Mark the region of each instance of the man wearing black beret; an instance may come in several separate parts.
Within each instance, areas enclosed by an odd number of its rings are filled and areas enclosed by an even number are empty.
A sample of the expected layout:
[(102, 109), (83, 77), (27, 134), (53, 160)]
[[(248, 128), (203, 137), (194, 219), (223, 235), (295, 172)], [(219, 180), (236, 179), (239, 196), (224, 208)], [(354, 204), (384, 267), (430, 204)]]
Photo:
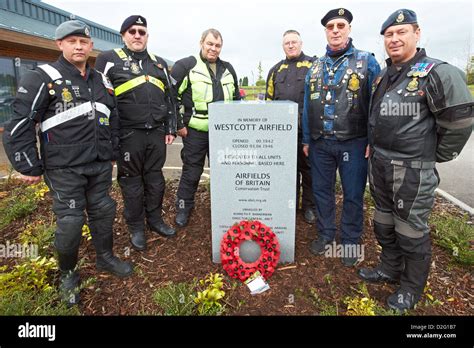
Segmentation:
[[(80, 278), (77, 266), (79, 248), (82, 237), (82, 229), (87, 220), (96, 252), (96, 263), (97, 269), (106, 271), (120, 277), (127, 277), (133, 273), (132, 265), (117, 258), (113, 253), (113, 226), (116, 210), (116, 203), (109, 195), (112, 179), (112, 161), (118, 145), (118, 119), (115, 100), (110, 83), (102, 74), (88, 66), (87, 61), (93, 47), (89, 28), (83, 21), (73, 20), (62, 23), (56, 30), (56, 43), (62, 54), (56, 62), (39, 66), (36, 70), (28, 71), (22, 79), (13, 106), (14, 113), (11, 123), (5, 127), (4, 140), (5, 150), (14, 168), (22, 174), (21, 179), (28, 184), (39, 184), (42, 174), (52, 194), (54, 212), (57, 218), (54, 244), (57, 254), (60, 273), (60, 291), (63, 299), (69, 306), (79, 303), (79, 288)], [(36, 128), (39, 124), (40, 157), (37, 153)]]
[(162, 217), (162, 207), (165, 185), (162, 169), (166, 159), (166, 146), (174, 141), (176, 130), (176, 114), (168, 76), (168, 67), (165, 60), (147, 51), (148, 33), (146, 19), (138, 14), (125, 19), (120, 29), (124, 43), (124, 47), (101, 53), (96, 60), (96, 68), (108, 76), (113, 85), (117, 99), (120, 121), (120, 155), (118, 159), (118, 181), (120, 185), (124, 202), (124, 214), (131, 237), (131, 244), (134, 249), (141, 251), (146, 249), (145, 218), (150, 229), (166, 237), (175, 236), (175, 229), (166, 224)]
[(344, 196), (341, 224), (341, 241), (345, 252), (342, 258), (343, 264), (349, 267), (354, 266), (362, 256), (358, 246), (363, 230), (363, 195), (365, 190), (367, 173), (367, 161), (365, 157), (367, 142), (367, 122), (369, 101), (371, 93), (371, 83), (380, 71), (379, 65), (372, 54), (355, 48), (350, 37), (352, 13), (343, 7), (329, 11), (320, 22), (324, 26), (328, 44), (325, 55), (314, 62), (306, 77), (305, 86), (305, 98), (303, 116), (303, 151), (310, 157), (314, 197), (316, 205), (318, 238), (311, 243), (311, 251), (317, 255), (322, 255), (334, 240), (336, 232), (335, 205), (335, 193), (336, 171), (339, 170)]
[(376, 206), (374, 217), (374, 233), (382, 249), (379, 265), (373, 269), (362, 268), (359, 272), (360, 277), (369, 282), (381, 282), (400, 283), (399, 289), (387, 298), (388, 307), (401, 312), (413, 308), (420, 299), (427, 281), (431, 260), (431, 245), (428, 220), (434, 201), (435, 190), (440, 181), (434, 163), (450, 161), (458, 156), (469, 138), (473, 121), (473, 99), (466, 85), (465, 76), (461, 70), (444, 62), (427, 56), (425, 50), (416, 46), (421, 36), (415, 12), (407, 9), (401, 9), (394, 12), (382, 25), (381, 31), (388, 56), (387, 65), (373, 85), (374, 92), (369, 113), (369, 140), (370, 148), (369, 175), (370, 187)]

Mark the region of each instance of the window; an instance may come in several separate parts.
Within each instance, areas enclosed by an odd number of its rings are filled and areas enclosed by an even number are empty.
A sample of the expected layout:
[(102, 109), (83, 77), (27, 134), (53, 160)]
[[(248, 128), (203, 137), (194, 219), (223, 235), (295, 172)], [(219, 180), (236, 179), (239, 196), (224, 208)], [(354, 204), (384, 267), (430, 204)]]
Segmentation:
[(12, 103), (14, 99), (16, 88), (17, 83), (16, 82), (15, 75), (14, 60), (10, 58), (0, 58), (0, 126), (3, 127), (8, 120), (10, 120), (12, 113)]
[(37, 67), (37, 65), (41, 65), (43, 63), (37, 63), (36, 61), (26, 60), (18, 58), (15, 58), (15, 64), (17, 81), (19, 84), (19, 82), (24, 75), (28, 70), (31, 70)]

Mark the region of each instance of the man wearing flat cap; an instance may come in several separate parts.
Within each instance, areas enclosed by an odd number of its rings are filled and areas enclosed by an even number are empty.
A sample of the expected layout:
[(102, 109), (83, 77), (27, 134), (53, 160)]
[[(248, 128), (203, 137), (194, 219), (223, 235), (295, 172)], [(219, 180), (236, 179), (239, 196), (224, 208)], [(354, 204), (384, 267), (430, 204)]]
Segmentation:
[(164, 221), (162, 215), (162, 207), (165, 185), (162, 169), (166, 159), (166, 146), (174, 141), (176, 130), (176, 114), (168, 76), (168, 66), (164, 59), (147, 51), (148, 34), (146, 18), (137, 14), (126, 18), (120, 29), (124, 43), (123, 47), (101, 53), (96, 60), (96, 68), (104, 73), (112, 82), (117, 99), (120, 122), (120, 155), (118, 159), (118, 179), (124, 202), (124, 214), (131, 238), (132, 247), (136, 250), (141, 251), (146, 249), (145, 221), (151, 230), (163, 236), (168, 237), (175, 235), (175, 230)]
[[(56, 30), (56, 43), (62, 54), (56, 62), (39, 66), (36, 70), (27, 72), (21, 81), (13, 106), (14, 114), (11, 123), (6, 126), (3, 140), (6, 152), (14, 168), (22, 174), (21, 179), (28, 184), (39, 184), (42, 174), (52, 194), (54, 212), (57, 218), (57, 228), (55, 234), (55, 243), (61, 275), (60, 288), (63, 298), (70, 306), (79, 302), (79, 274), (76, 268), (83, 225), (87, 222), (83, 210), (87, 210), (88, 223), (97, 255), (96, 262), (97, 269), (106, 271), (120, 277), (129, 276), (134, 271), (130, 263), (121, 261), (113, 255), (113, 226), (117, 203), (108, 195), (112, 180), (112, 163), (114, 152), (118, 147), (118, 119), (113, 92), (109, 81), (100, 73), (88, 66), (87, 60), (93, 47), (89, 27), (80, 20), (63, 22)], [(35, 127), (38, 123), (41, 148), (40, 157), (37, 152)]]
[(367, 161), (365, 157), (367, 142), (367, 125), (368, 109), (372, 82), (381, 69), (372, 54), (355, 48), (350, 37), (352, 14), (348, 9), (338, 8), (328, 12), (321, 21), (325, 29), (327, 40), (326, 54), (314, 62), (306, 77), (303, 119), (303, 150), (310, 159), (312, 175), (313, 191), (316, 207), (318, 238), (311, 243), (311, 252), (319, 256), (325, 253), (329, 244), (333, 242), (336, 234), (335, 203), (335, 193), (336, 171), (339, 171), (344, 196), (343, 201), (341, 224), (341, 242), (345, 252), (342, 258), (343, 265), (350, 267), (357, 263), (362, 255), (357, 254), (358, 246), (363, 230), (363, 199), (367, 175)]
[(473, 99), (466, 85), (464, 73), (450, 64), (427, 56), (425, 50), (417, 47), (420, 35), (416, 14), (409, 9), (401, 9), (394, 12), (383, 24), (381, 29), (388, 58), (386, 67), (374, 83), (374, 92), (369, 113), (369, 140), (370, 148), (369, 171), (370, 189), (375, 202), (374, 233), (382, 249), (379, 265), (372, 269), (362, 268), (358, 275), (367, 282), (380, 282), (399, 283), (398, 289), (387, 298), (388, 307), (401, 312), (413, 308), (420, 299), (427, 281), (431, 260), (430, 230), (427, 221), (434, 202), (435, 190), (440, 181), (434, 164), (453, 160), (458, 156), (469, 138), (473, 121)]

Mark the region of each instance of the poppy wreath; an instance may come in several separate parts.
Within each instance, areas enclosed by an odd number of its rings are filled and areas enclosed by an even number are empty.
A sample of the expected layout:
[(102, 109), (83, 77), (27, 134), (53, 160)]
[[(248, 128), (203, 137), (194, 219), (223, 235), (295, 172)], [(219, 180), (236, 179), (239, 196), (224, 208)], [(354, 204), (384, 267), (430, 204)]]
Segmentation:
[[(274, 272), (281, 253), (278, 238), (270, 228), (259, 221), (254, 221), (244, 220), (239, 223), (232, 226), (224, 235), (221, 241), (221, 247), (220, 249), (222, 266), (231, 278), (239, 279), (243, 282), (257, 271), (267, 280)], [(255, 262), (247, 263), (241, 259), (239, 254), (240, 246), (245, 241), (254, 241), (261, 247), (261, 255)]]

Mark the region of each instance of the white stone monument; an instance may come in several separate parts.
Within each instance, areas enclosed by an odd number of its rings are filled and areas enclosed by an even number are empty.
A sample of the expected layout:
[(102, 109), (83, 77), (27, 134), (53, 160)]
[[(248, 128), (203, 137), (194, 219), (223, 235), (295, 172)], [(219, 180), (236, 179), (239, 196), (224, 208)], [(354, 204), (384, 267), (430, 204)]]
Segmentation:
[[(223, 234), (235, 223), (245, 220), (258, 220), (270, 227), (279, 239), (281, 250), (280, 263), (294, 262), (295, 241), (296, 181), (298, 113), (298, 105), (293, 102), (283, 102), (241, 101), (239, 102), (217, 102), (209, 105), (209, 126), (211, 186), (212, 248), (213, 262), (220, 263), (220, 245)], [(257, 243), (247, 242), (240, 247), (241, 258), (247, 262), (255, 261), (261, 253)]]

